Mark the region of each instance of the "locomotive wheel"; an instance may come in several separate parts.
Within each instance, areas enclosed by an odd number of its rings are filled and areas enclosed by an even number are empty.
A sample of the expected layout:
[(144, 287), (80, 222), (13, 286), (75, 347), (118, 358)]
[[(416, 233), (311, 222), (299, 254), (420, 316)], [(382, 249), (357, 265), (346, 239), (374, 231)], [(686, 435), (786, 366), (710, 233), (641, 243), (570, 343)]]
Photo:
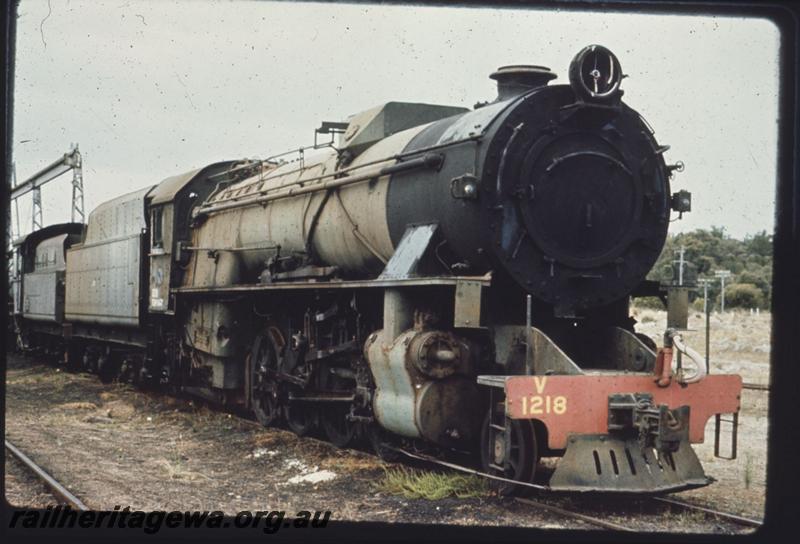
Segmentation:
[(108, 353), (101, 356), (98, 360), (98, 375), (102, 383), (111, 383), (118, 376), (121, 366), (121, 362), (119, 356), (112, 353)]
[[(332, 444), (340, 448), (346, 447), (352, 440), (355, 434), (356, 428), (356, 424), (346, 418), (350, 412), (350, 404), (338, 403), (335, 405), (327, 408), (320, 413), (320, 422), (325, 435)], [(347, 389), (352, 382), (332, 374), (329, 383), (329, 387), (333, 389), (343, 390)]]
[[(505, 424), (510, 426), (510, 446), (504, 443), (504, 431), (490, 427), (489, 413), (487, 413), (482, 427), (481, 438), (481, 463), (484, 472), (505, 478), (522, 482), (532, 483), (538, 456), (534, 430), (530, 421), (509, 419), (505, 420)], [(491, 480), (490, 486), (500, 495), (508, 495), (522, 492), (526, 488), (511, 483), (495, 480)], [(507, 456), (509, 465), (503, 470), (496, 468), (505, 466)]]
[(250, 356), (252, 372), (251, 388), (252, 408), (257, 421), (265, 427), (272, 425), (278, 420), (281, 414), (278, 396), (278, 384), (271, 374), (277, 370), (277, 351), (270, 335), (256, 336)]
[(648, 348), (654, 352), (657, 352), (658, 348), (654, 340), (647, 335), (643, 333), (638, 333), (638, 332), (634, 335), (645, 344)]
[(81, 367), (81, 352), (75, 345), (68, 345), (64, 352), (64, 356), (63, 357), (66, 371), (72, 373), (79, 372)]
[(97, 355), (93, 353), (87, 349), (83, 354), (81, 360), (81, 371), (88, 373), (97, 373)]
[[(292, 402), (287, 400), (287, 403), (284, 409), (284, 414), (287, 425), (292, 432), (301, 437), (307, 435), (312, 429), (314, 425), (314, 410), (309, 404), (302, 402)], [(291, 394), (299, 396), (304, 392), (298, 386), (291, 386), (289, 390)]]

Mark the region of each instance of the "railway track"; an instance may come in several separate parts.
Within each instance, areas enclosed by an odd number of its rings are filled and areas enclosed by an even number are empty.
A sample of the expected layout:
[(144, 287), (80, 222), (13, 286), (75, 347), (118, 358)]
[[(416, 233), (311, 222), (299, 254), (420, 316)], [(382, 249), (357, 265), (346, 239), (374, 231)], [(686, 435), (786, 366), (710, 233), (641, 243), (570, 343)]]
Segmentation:
[(663, 503), (683, 508), (687, 510), (698, 511), (739, 525), (757, 528), (761, 526), (763, 522), (753, 519), (700, 506), (675, 499), (663, 497), (652, 497), (652, 500)]
[(33, 461), (13, 444), (6, 439), (5, 444), (6, 449), (18, 460), (28, 468), (50, 491), (54, 496), (78, 511), (86, 511), (90, 509), (78, 498), (46, 471)]
[[(535, 499), (519, 497), (514, 497), (517, 502), (548, 511), (564, 517), (571, 518), (606, 529), (624, 532), (636, 532), (637, 529), (584, 513), (551, 504), (547, 499)], [(686, 511), (699, 512), (706, 516), (725, 521), (733, 525), (742, 527), (757, 528), (763, 525), (761, 521), (701, 506), (670, 498), (655, 496), (647, 499), (657, 503), (680, 507)], [(540, 491), (546, 491), (550, 489), (545, 485), (534, 484), (525, 482), (518, 482), (452, 463), (446, 462), (427, 455), (409, 452), (400, 448), (391, 448), (395, 451), (414, 459), (434, 464), (441, 467), (475, 475), (483, 478), (506, 482)]]
[(762, 391), (770, 391), (770, 389), (769, 385), (754, 383), (749, 383), (745, 382), (744, 384), (743, 382), (743, 389), (755, 390)]

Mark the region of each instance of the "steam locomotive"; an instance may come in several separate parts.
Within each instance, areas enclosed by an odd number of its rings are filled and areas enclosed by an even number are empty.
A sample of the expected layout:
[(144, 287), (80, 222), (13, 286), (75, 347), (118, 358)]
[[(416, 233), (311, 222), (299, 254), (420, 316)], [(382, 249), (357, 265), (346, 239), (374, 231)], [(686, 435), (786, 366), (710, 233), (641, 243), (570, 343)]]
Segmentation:
[(673, 291), (645, 278), (663, 248), (671, 213), (690, 211), (690, 194), (669, 191), (673, 171), (646, 120), (622, 101), (622, 69), (615, 54), (595, 44), (580, 50), (569, 66), (569, 84), (550, 84), (556, 75), (543, 66), (505, 66), (490, 75), (497, 82), (498, 98), (469, 108), (389, 101), (340, 123), (322, 122), (311, 147), (261, 160), (221, 161), (100, 204), (84, 224), (51, 225), (16, 241), (17, 268), (13, 316), (19, 345), (48, 350), (69, 366), (97, 372), (102, 379), (169, 386), (223, 405), (249, 409), (264, 426), (284, 423), (298, 435), (319, 431), (339, 447), (365, 437), (385, 457), (405, 446), (446, 456), (451, 452), (472, 452), (484, 471), (504, 479), (507, 491), (517, 482), (534, 482), (541, 457), (561, 457), (547, 484), (553, 490), (657, 493), (709, 484), (691, 443), (703, 442), (706, 422), (712, 415), (739, 412), (740, 376), (706, 374), (697, 354), (683, 342), (678, 325), (665, 331), (663, 347), (635, 331), (628, 307), (632, 296), (661, 296), (673, 309)]

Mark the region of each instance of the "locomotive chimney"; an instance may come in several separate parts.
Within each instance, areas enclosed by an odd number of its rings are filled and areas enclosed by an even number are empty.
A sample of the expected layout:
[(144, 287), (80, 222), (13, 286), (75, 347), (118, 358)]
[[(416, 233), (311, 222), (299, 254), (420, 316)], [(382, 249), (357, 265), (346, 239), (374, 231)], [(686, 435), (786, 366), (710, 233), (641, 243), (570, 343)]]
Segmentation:
[(497, 81), (498, 96), (496, 101), (501, 101), (509, 99), (526, 92), (534, 88), (544, 86), (551, 80), (557, 77), (548, 67), (532, 65), (510, 65), (501, 67), (490, 75), (490, 78)]

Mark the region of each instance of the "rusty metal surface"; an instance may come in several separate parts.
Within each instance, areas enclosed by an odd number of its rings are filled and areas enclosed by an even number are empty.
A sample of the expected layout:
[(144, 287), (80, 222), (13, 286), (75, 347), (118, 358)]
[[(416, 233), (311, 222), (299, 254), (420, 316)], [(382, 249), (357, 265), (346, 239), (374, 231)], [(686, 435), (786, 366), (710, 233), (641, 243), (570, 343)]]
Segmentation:
[(652, 448), (641, 448), (637, 439), (621, 439), (604, 434), (573, 436), (569, 438), (565, 455), (561, 459), (549, 482), (550, 488), (554, 491), (584, 492), (593, 491), (605, 491), (639, 493), (649, 493), (671, 491), (707, 485), (712, 482), (706, 476), (696, 455), (689, 443), (682, 441), (677, 451), (669, 453), (658, 452)]
[(151, 215), (159, 212), (162, 216), (161, 220), (162, 226), (162, 236), (160, 243), (154, 239), (154, 229), (151, 228), (149, 284), (148, 289), (148, 310), (152, 312), (163, 312), (168, 310), (170, 281), (172, 262), (172, 255), (174, 224), (174, 207), (171, 203), (151, 209)]
[(376, 386), (373, 401), (373, 408), (375, 415), (381, 426), (400, 435), (415, 438), (423, 436), (416, 423), (416, 395), (415, 386), (405, 364), (405, 347), (417, 332), (409, 330), (388, 343), (384, 342), (381, 331), (370, 336), (367, 342), (365, 351)]
[(509, 374), (517, 375), (526, 373), (525, 361), (527, 344), (530, 337), (532, 341), (531, 355), (533, 363), (534, 374), (582, 374), (582, 370), (572, 360), (552, 339), (539, 329), (531, 326), (530, 335), (527, 334), (526, 326), (495, 326), (495, 348), (497, 362), (503, 365)]
[(597, 349), (597, 359), (605, 369), (615, 365), (617, 369), (632, 371), (651, 371), (654, 367), (656, 359), (656, 353), (649, 348), (633, 333), (619, 327), (609, 327), (602, 331), (602, 337)]
[(542, 331), (536, 327), (532, 327), (531, 331), (532, 342), (533, 340), (532, 352), (533, 366), (535, 374), (581, 374), (582, 370), (569, 358), (553, 340)]
[(457, 282), (455, 292), (454, 315), (454, 321), (453, 326), (457, 328), (481, 328), (481, 321), (482, 283), (478, 281), (473, 281), (463, 280)]
[(608, 429), (608, 395), (620, 393), (652, 393), (654, 405), (665, 404), (672, 408), (686, 405), (691, 406), (689, 429), (689, 438), (692, 443), (703, 443), (706, 421), (715, 413), (731, 413), (739, 410), (742, 379), (737, 375), (718, 375), (708, 376), (699, 383), (682, 386), (674, 381), (667, 387), (658, 387), (651, 374), (614, 374), (571, 376), (513, 376), (506, 379), (507, 412), (511, 418), (537, 419), (543, 422), (548, 430), (548, 444), (551, 449), (560, 449), (566, 447), (568, 434), (605, 434)]
[(384, 428), (406, 437), (423, 438), (437, 444), (466, 447), (471, 443), (480, 417), (476, 403), (477, 387), (470, 375), (472, 358), (468, 344), (449, 332), (411, 328), (411, 309), (402, 300), (402, 294), (387, 289), (384, 306), (384, 329), (371, 334), (365, 343), (364, 352), (375, 382), (375, 391), (372, 404), (375, 417)]
[(682, 330), (688, 329), (689, 291), (689, 287), (669, 286), (667, 296), (667, 327)]

